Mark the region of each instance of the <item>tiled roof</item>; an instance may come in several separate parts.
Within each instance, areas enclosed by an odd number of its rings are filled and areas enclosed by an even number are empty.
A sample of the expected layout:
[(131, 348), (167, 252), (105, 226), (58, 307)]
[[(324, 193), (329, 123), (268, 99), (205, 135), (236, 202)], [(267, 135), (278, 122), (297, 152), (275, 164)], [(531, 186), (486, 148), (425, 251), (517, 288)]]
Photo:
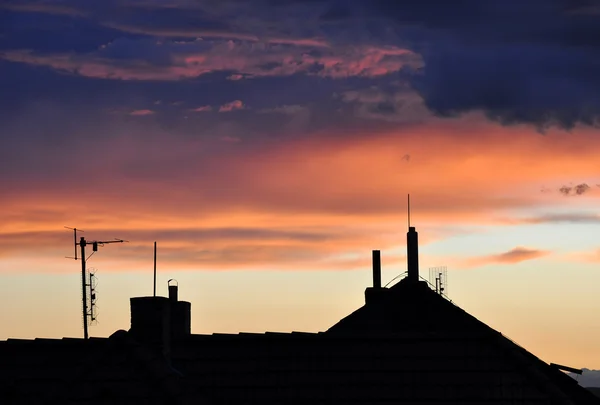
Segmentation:
[(172, 351), (174, 366), (186, 376), (187, 395), (207, 398), (214, 404), (381, 404), (443, 403), (600, 404), (598, 400), (571, 379), (548, 365), (421, 284), (400, 283), (389, 291), (387, 298), (366, 305), (325, 332), (316, 334), (291, 333), (285, 334), (194, 335)]
[(159, 355), (138, 345), (129, 338), (127, 332), (119, 331), (109, 338), (92, 338), (86, 341), (82, 339), (39, 339), (31, 340), (11, 339), (0, 342), (0, 403), (5, 404), (175, 404), (182, 402), (178, 391), (179, 377), (164, 361)]
[(122, 404), (259, 404), (263, 405), (324, 404), (600, 404), (599, 400), (569, 377), (551, 367), (420, 283), (400, 282), (326, 331), (318, 333), (286, 333), (193, 335), (171, 346), (171, 365), (165, 364), (161, 356), (134, 343), (128, 333), (121, 330), (108, 339), (12, 340), (0, 343), (0, 403)]

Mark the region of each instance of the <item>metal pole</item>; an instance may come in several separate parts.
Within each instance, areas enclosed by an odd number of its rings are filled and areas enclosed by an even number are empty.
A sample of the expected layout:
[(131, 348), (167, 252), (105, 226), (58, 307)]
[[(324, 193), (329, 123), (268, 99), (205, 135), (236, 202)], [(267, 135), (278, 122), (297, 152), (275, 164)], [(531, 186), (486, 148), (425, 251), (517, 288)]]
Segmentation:
[(408, 194), (407, 201), (407, 210), (408, 226), (410, 229), (410, 194)]
[(81, 237), (80, 242), (81, 253), (82, 269), (82, 305), (83, 319), (84, 335), (84, 339), (87, 340), (88, 338), (87, 312), (87, 307), (86, 284), (86, 279), (85, 275), (86, 271), (86, 263), (85, 250), (86, 242), (84, 238), (85, 237)]
[(77, 228), (73, 228), (74, 232), (74, 238), (75, 252), (74, 257), (76, 261), (77, 259), (77, 238), (76, 240), (77, 234)]
[(153, 295), (156, 296), (156, 267), (157, 249), (157, 244), (155, 240), (154, 245), (154, 276), (153, 291)]

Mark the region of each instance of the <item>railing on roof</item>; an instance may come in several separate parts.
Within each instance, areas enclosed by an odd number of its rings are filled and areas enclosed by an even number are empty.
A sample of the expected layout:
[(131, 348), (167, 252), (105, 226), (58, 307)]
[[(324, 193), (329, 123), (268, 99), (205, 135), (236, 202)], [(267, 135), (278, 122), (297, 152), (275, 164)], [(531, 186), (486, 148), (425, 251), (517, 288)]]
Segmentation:
[[(390, 280), (383, 288), (387, 288), (391, 284), (393, 285), (390, 286), (393, 286), (399, 282), (408, 275), (407, 271), (404, 272), (399, 274)], [(432, 290), (436, 291), (436, 287), (428, 280), (420, 276), (419, 275), (419, 279), (426, 282), (427, 284)], [(437, 293), (451, 303), (456, 306), (456, 305), (446, 294), (442, 293)], [(397, 282), (393, 284), (392, 283), (395, 281)]]

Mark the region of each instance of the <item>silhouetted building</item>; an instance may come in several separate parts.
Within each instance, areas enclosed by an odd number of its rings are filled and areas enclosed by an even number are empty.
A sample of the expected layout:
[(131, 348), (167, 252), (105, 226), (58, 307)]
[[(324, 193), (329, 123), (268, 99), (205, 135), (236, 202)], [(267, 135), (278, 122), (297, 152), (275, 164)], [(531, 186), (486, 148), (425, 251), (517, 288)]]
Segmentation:
[(190, 305), (177, 300), (177, 286), (169, 286), (169, 297), (144, 297), (131, 299), (131, 330), (115, 332), (110, 338), (10, 340), (0, 342), (0, 404), (258, 404), (523, 404), (600, 404), (600, 400), (564, 373), (544, 362), (439, 295), (418, 277), (418, 253), (416, 230), (411, 228), (408, 234), (408, 276), (390, 288), (381, 288), (380, 251), (373, 251), (373, 286), (365, 290), (366, 304), (322, 333), (287, 333), (194, 335), (190, 333)]

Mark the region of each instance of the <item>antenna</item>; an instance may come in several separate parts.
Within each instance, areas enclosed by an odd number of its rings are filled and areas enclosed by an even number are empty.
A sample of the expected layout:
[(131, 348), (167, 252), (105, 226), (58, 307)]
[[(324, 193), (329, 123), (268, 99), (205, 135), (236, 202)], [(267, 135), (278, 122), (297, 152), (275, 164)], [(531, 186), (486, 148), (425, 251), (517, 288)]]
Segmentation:
[(407, 203), (408, 222), (408, 227), (410, 230), (410, 194), (408, 194)]
[(89, 278), (89, 284), (86, 285), (89, 287), (89, 323), (90, 327), (95, 322), (97, 322), (97, 309), (96, 300), (97, 302), (96, 294), (97, 278), (95, 274), (97, 270), (96, 268), (91, 268), (88, 270)]
[(429, 281), (432, 286), (435, 286), (436, 293), (444, 296), (448, 296), (447, 270), (447, 266), (441, 266), (439, 267), (433, 267), (429, 268)]
[[(87, 277), (86, 263), (97, 250), (98, 252), (98, 247), (107, 244), (129, 242), (122, 239), (114, 238), (114, 240), (104, 241), (86, 241), (85, 237), (81, 237), (78, 243), (76, 238), (75, 240), (75, 257), (77, 254), (77, 246), (80, 246), (80, 257), (82, 264), (81, 268), (82, 296), (82, 313), (83, 317), (84, 339), (88, 340), (88, 318), (90, 319), (90, 323), (95, 320), (96, 316), (94, 310), (96, 297), (95, 292), (95, 271), (89, 273), (89, 284), (86, 275)], [(85, 254), (85, 248), (88, 244), (92, 244), (92, 252), (87, 258)], [(87, 292), (88, 286), (90, 289), (89, 293), (90, 297), (90, 311), (88, 311)], [(75, 238), (77, 230), (78, 229), (65, 227), (65, 228), (74, 230)]]
[(157, 252), (157, 243), (155, 240), (154, 245), (154, 275), (153, 292), (153, 296), (156, 297), (156, 270)]
[(77, 231), (81, 232), (85, 232), (84, 231), (76, 228), (72, 228), (70, 227), (64, 226), (64, 228), (69, 229), (74, 231), (74, 257), (65, 257), (68, 258), (78, 260), (77, 253)]

